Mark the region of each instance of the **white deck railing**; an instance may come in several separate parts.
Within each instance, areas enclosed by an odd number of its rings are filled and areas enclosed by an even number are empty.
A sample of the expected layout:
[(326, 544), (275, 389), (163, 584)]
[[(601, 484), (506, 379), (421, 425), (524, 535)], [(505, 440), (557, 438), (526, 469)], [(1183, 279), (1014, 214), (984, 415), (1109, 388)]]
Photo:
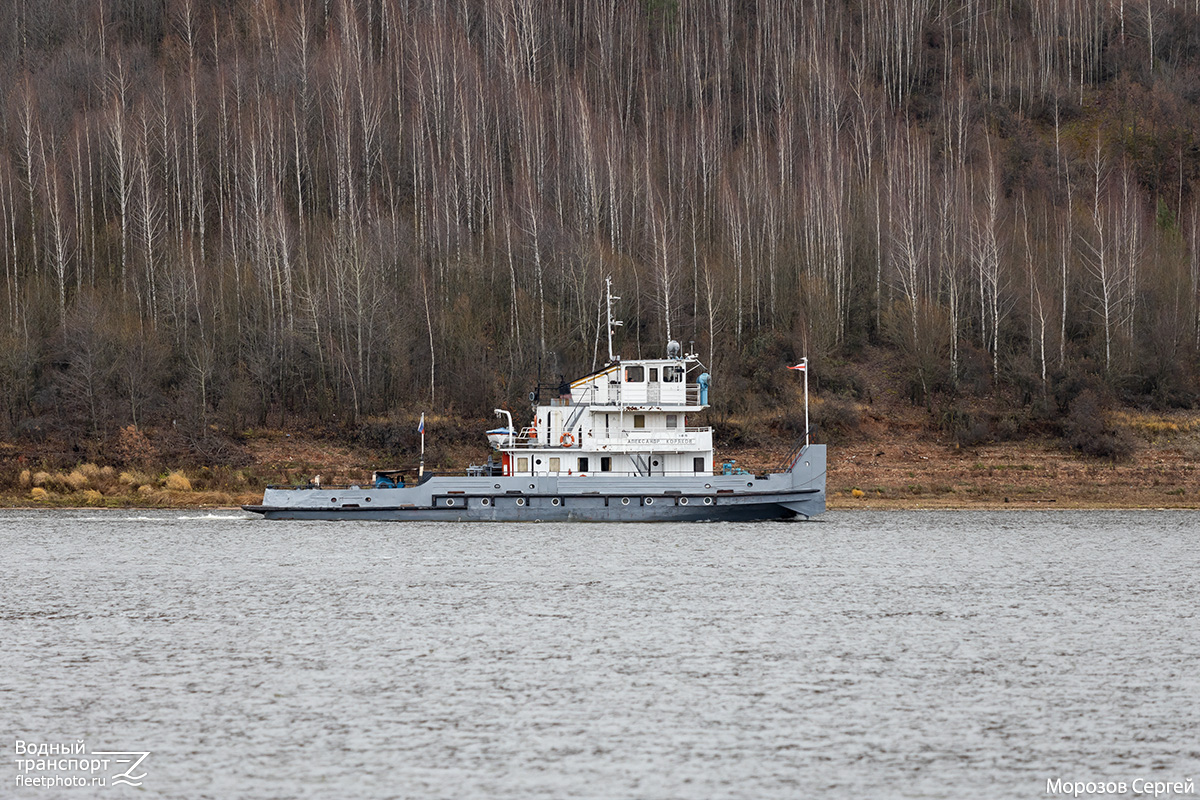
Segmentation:
[[(591, 446), (602, 447), (627, 444), (633, 439), (637, 440), (636, 444), (645, 448), (652, 448), (657, 445), (701, 447), (700, 434), (711, 432), (711, 428), (688, 426), (674, 429), (644, 429), (629, 431), (616, 431), (606, 434), (602, 431), (591, 435)], [(549, 447), (562, 447), (559, 441), (564, 433), (572, 433), (573, 444), (568, 449), (575, 450), (580, 449), (582, 443), (574, 432), (564, 431), (553, 441), (540, 441), (530, 437), (531, 428), (524, 428), (514, 439), (512, 446), (517, 449), (529, 449)], [(711, 439), (703, 445), (707, 448), (711, 446)], [(507, 447), (509, 442), (505, 441), (503, 445)]]

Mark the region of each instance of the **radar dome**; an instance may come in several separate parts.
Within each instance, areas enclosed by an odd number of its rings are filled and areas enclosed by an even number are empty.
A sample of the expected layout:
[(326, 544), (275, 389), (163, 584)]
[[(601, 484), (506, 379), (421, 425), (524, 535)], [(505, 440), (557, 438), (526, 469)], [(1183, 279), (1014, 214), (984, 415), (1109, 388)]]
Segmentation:
[(669, 340), (667, 347), (667, 358), (676, 359), (680, 358), (681, 352), (681, 346), (679, 342), (675, 340)]

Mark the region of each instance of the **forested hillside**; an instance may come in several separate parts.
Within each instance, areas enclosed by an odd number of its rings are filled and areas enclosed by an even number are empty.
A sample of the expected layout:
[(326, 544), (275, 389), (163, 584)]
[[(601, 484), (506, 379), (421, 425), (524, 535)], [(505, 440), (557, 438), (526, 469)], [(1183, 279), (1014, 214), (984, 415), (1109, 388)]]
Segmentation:
[(60, 435), (102, 442), (128, 426), (171, 426), (199, 442), (213, 431), (302, 422), (344, 424), (427, 408), (477, 416), (524, 396), (540, 370), (547, 381), (589, 369), (607, 358), (601, 318), (606, 275), (621, 294), (619, 350), (627, 356), (660, 354), (668, 337), (691, 342), (711, 369), (725, 412), (761, 408), (788, 378), (783, 362), (808, 354), (823, 392), (855, 392), (854, 363), (866, 347), (900, 361), (911, 401), (951, 410), (975, 396), (1008, 397), (1034, 417), (1065, 413), (1076, 396), (1166, 407), (1195, 404), (1200, 343), (1200, 2), (1079, 0), (830, 2), (444, 0), (14, 0), (0, 6), (0, 284), (0, 427), (8, 438)]

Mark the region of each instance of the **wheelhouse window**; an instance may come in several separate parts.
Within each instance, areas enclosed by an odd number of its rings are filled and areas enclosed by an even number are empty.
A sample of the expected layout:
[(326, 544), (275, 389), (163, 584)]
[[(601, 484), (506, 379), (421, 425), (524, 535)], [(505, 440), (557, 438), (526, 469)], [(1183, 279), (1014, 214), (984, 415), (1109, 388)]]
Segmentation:
[(705, 463), (705, 459), (702, 457), (694, 457), (693, 462), (693, 472), (698, 473), (704, 472)]
[(679, 382), (683, 380), (684, 367), (676, 365), (663, 366), (663, 382)]
[(646, 427), (645, 422), (645, 414), (634, 414), (634, 420), (633, 427), (636, 429), (643, 429)]
[(611, 463), (611, 457), (605, 456), (601, 456), (601, 472), (608, 472), (612, 470)]
[(635, 366), (627, 366), (625, 369), (625, 381), (628, 383), (636, 383), (645, 382), (645, 368), (639, 364)]
[(529, 457), (518, 457), (517, 462), (517, 468), (518, 472), (525, 473), (529, 471)]
[(674, 429), (678, 428), (678, 415), (674, 414), (666, 414), (666, 428), (670, 429)]
[(555, 473), (559, 472), (561, 463), (560, 457), (550, 457), (549, 462), (549, 471)]
[(578, 472), (583, 473), (587, 472), (589, 469), (589, 459), (586, 457), (579, 457), (577, 466), (578, 468)]
[(649, 381), (653, 383), (659, 381), (659, 377), (658, 368), (649, 368)]

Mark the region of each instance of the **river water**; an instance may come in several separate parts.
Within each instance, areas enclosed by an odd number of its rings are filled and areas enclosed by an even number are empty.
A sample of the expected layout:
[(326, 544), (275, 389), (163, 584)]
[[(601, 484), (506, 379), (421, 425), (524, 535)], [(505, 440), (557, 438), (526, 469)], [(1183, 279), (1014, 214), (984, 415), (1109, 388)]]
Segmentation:
[[(0, 735), (5, 735), (0, 797), (352, 798), (1026, 798), (1046, 796), (1047, 781), (1200, 780), (1200, 512), (834, 512), (812, 522), (630, 525), (265, 522), (236, 513), (0, 512)], [(95, 752), (150, 752), (137, 768), (141, 786), (111, 785), (112, 768), (85, 774), (110, 780), (105, 789), (61, 785), (74, 771), (17, 752), (62, 743)]]

